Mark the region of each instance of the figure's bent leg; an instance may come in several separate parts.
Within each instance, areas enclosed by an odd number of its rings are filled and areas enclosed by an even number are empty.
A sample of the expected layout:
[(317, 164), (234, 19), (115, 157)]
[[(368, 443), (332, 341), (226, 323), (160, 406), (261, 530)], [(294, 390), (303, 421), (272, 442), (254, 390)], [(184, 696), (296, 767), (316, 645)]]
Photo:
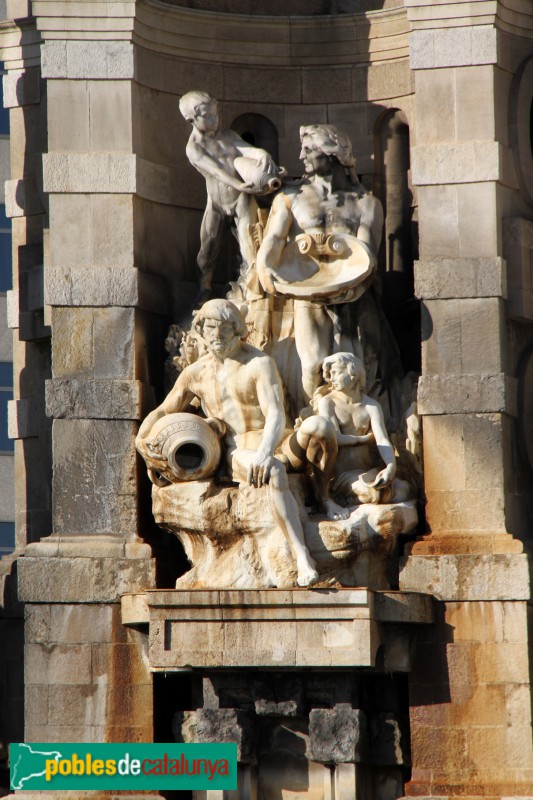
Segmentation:
[(236, 204), (235, 213), (235, 218), (237, 237), (244, 268), (244, 273), (255, 261), (255, 250), (253, 236), (249, 226), (255, 225), (258, 220), (256, 199), (253, 196), (242, 192)]
[(281, 463), (276, 459), (270, 477), (269, 490), (273, 513), (276, 521), (284, 533), (296, 559), (297, 573), (297, 583), (301, 586), (310, 586), (318, 580), (318, 574), (315, 562), (310, 555), (305, 543), (304, 534), (299, 515), (297, 504), (290, 490), (285, 469)]
[[(274, 520), (281, 530), (287, 541), (296, 560), (298, 586), (310, 586), (318, 580), (318, 574), (315, 563), (310, 555), (305, 543), (304, 534), (296, 502), (290, 490), (287, 476), (284, 466), (278, 459), (274, 459), (267, 488)], [(255, 456), (255, 452), (250, 450), (235, 450), (229, 455), (232, 478), (242, 483), (247, 483), (248, 466), (251, 460)]]
[(225, 218), (222, 212), (214, 207), (209, 197), (201, 224), (200, 235), (201, 246), (197, 258), (197, 262), (200, 272), (200, 292), (198, 300), (199, 305), (209, 298), (211, 291), (212, 280), (216, 258), (220, 249), (221, 241), (220, 242), (221, 227)]
[(333, 520), (346, 519), (350, 516), (350, 511), (337, 503), (330, 497), (330, 484), (333, 477), (338, 451), (338, 447), (335, 427), (331, 421), (322, 416), (311, 416), (303, 421), (296, 434), (297, 441), (301, 448), (305, 451), (308, 461), (313, 464), (314, 480), (318, 501), (328, 518)]

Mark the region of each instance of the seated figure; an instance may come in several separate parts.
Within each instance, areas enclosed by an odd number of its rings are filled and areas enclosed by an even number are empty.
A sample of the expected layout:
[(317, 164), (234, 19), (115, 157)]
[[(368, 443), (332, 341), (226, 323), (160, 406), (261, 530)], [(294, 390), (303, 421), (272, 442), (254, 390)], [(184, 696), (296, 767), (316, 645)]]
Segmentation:
[[(302, 420), (297, 431), (286, 443), (285, 453), (295, 468), (302, 467), (306, 461), (313, 465), (317, 497), (324, 511), (330, 519), (346, 519), (351, 514), (347, 507), (362, 503), (395, 503), (409, 499), (410, 487), (406, 482), (395, 478), (396, 466), (394, 449), (386, 430), (382, 411), (378, 402), (363, 393), (366, 378), (364, 368), (359, 358), (347, 351), (327, 356), (323, 363), (323, 375), (326, 383), (315, 392), (310, 406), (302, 412)], [(384, 464), (376, 464), (376, 455), (372, 446), (374, 441)], [(341, 504), (332, 499), (332, 494)]]
[(234, 482), (259, 488), (265, 486), (268, 493), (268, 506), (276, 524), (285, 536), (296, 562), (297, 582), (302, 587), (317, 582), (318, 573), (306, 546), (297, 504), (290, 490), (285, 465), (274, 455), (285, 433), (285, 419), (282, 383), (274, 360), (267, 354), (244, 342), (247, 331), (243, 317), (235, 305), (228, 300), (209, 300), (194, 317), (193, 328), (205, 343), (208, 352), (184, 369), (164, 402), (147, 416), (140, 428), (135, 445), (149, 468), (157, 471), (163, 457), (157, 453), (151, 433), (156, 422), (166, 415), (185, 411), (197, 397), (207, 420), (223, 437), (229, 474)]

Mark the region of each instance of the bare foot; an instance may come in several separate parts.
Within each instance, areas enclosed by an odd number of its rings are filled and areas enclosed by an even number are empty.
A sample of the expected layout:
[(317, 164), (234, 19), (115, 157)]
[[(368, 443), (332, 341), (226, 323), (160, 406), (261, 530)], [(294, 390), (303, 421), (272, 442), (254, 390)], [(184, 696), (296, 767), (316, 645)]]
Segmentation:
[(318, 572), (315, 568), (315, 563), (313, 559), (309, 557), (306, 561), (297, 564), (297, 584), (302, 587), (306, 586), (310, 586), (317, 582), (319, 578)]
[(329, 499), (324, 502), (324, 510), (328, 519), (333, 520), (342, 520), (347, 519), (350, 515), (350, 510), (341, 506), (331, 499)]

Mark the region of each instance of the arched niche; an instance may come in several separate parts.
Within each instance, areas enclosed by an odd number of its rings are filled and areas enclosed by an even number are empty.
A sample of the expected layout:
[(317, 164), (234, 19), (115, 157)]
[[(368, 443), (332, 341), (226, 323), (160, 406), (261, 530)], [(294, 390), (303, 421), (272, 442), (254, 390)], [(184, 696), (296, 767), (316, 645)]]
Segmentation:
[(509, 111), (509, 135), (520, 185), (521, 192), (529, 204), (533, 204), (533, 58), (529, 58), (522, 65), (514, 77), (511, 88)]
[(279, 140), (278, 131), (274, 123), (264, 115), (256, 113), (246, 113), (239, 116), (231, 123), (230, 127), (244, 139), (248, 143), (266, 150), (272, 157), (276, 163), (278, 163), (279, 153)]

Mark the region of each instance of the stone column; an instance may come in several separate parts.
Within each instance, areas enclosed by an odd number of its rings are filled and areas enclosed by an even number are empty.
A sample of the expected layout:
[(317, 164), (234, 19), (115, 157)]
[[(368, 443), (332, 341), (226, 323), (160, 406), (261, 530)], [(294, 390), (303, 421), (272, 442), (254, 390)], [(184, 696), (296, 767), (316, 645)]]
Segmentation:
[[(44, 1), (31, 3), (34, 16), (16, 22), (12, 30), (29, 30), (34, 39), (36, 82), (25, 74), (18, 79), (13, 97), (33, 98), (40, 87), (41, 138), (30, 139), (27, 116), (26, 139), (12, 138), (14, 179), (11, 183), (14, 214), (40, 214), (40, 260), (33, 277), (41, 297), (41, 329), (32, 328), (33, 337), (51, 333), (51, 373), (46, 374), (46, 415), (52, 422), (51, 451), (52, 483), (45, 463), (32, 459), (31, 475), (53, 498), (51, 527), (43, 524), (32, 531), (18, 565), (19, 598), (26, 603), (25, 668), (26, 696), (25, 736), (27, 741), (150, 741), (153, 736), (151, 676), (143, 653), (144, 636), (121, 627), (118, 603), (120, 593), (153, 587), (155, 579), (151, 548), (140, 539), (135, 441), (137, 423), (155, 401), (142, 355), (146, 347), (144, 315), (159, 307), (136, 252), (136, 159), (133, 141), (134, 49), (131, 41), (135, 3), (111, 2), (96, 6), (75, 2), (57, 4)], [(44, 417), (21, 399), (15, 402), (17, 436), (35, 436)], [(30, 337), (21, 330), (27, 318), (20, 314), (20, 339)], [(19, 275), (24, 270), (19, 246)], [(43, 304), (49, 329), (43, 328)], [(22, 468), (20, 450), (16, 469)]]
[[(515, 524), (518, 501), (511, 488), (513, 473), (521, 467), (515, 460), (517, 415), (514, 340), (507, 313), (507, 270), (513, 267), (503, 259), (502, 222), (514, 207), (523, 207), (510, 148), (507, 114), (511, 82), (520, 62), (533, 48), (529, 39), (503, 33), (494, 14), (485, 15), (482, 4), (464, 3), (464, 15), (458, 15), (458, 4), (439, 4), (406, 0), (411, 25), (410, 56), (415, 75), (415, 145), (412, 152), (412, 178), (418, 189), (420, 228), (420, 260), (416, 266), (416, 294), (423, 300), (422, 350), (423, 372), (419, 387), (419, 404), (423, 420), (425, 480), (429, 534), (411, 546), (400, 577), (401, 588), (430, 593), (443, 601), (441, 623), (417, 646), (417, 665), (411, 680), (411, 714), (413, 776), (407, 790), (409, 795), (528, 795), (533, 781), (526, 614), (529, 586), (527, 560)], [(531, 36), (531, 19), (510, 10), (516, 32)]]

